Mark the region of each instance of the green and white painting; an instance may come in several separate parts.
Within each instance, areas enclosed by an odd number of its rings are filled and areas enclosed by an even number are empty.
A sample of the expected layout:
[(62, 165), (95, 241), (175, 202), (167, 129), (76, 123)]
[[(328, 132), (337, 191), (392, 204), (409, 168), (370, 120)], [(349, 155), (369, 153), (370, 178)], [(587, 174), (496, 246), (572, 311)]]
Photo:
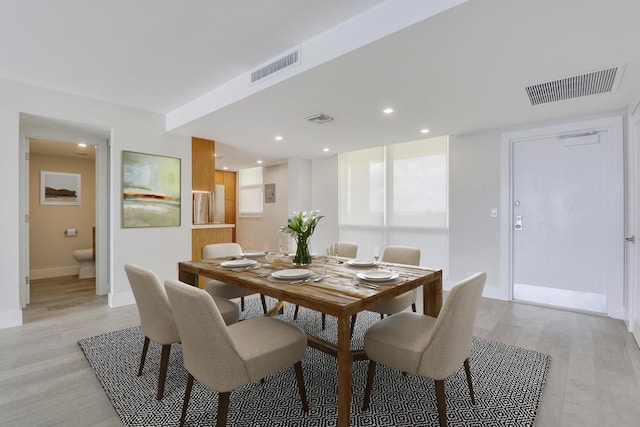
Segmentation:
[(123, 151), (122, 163), (123, 167), (123, 195), (122, 224), (123, 228), (138, 227), (165, 227), (181, 225), (181, 160), (177, 158), (148, 154), (127, 151)]

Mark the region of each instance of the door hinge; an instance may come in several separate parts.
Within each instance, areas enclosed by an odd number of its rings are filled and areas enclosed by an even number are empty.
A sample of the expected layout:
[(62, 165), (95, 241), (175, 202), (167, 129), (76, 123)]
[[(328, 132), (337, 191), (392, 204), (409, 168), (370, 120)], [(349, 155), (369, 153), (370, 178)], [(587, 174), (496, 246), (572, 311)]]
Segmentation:
[(28, 161), (29, 161), (29, 152), (26, 152), (25, 155), (25, 160)]
[(27, 214), (25, 214), (25, 223), (29, 223), (29, 215)]
[(25, 285), (29, 285), (30, 283), (30, 278), (31, 277), (27, 276), (25, 278)]
[(630, 242), (634, 245), (636, 240), (635, 235), (631, 235), (633, 236), (627, 237), (625, 239), (626, 242)]

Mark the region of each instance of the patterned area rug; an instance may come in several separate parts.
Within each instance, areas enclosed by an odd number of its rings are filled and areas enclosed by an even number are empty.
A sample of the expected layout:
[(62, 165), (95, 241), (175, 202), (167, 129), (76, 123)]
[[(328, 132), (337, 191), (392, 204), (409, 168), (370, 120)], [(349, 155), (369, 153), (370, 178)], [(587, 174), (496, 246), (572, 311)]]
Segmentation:
[[(477, 404), (471, 405), (463, 367), (445, 382), (448, 421), (450, 426), (533, 426), (550, 362), (548, 355), (474, 337), (470, 361)], [(79, 344), (125, 426), (155, 426), (178, 425), (187, 375), (183, 367), (181, 345), (172, 346), (164, 397), (160, 402), (155, 399), (160, 356), (160, 345), (150, 344), (143, 376), (136, 376), (144, 337), (139, 328), (135, 327), (81, 340)], [(228, 420), (228, 426), (335, 426), (337, 410), (336, 387), (336, 362), (334, 358), (309, 347), (302, 361), (310, 408), (306, 415), (302, 410), (292, 367), (268, 377), (264, 383), (256, 382), (232, 392)], [(402, 372), (378, 365), (370, 409), (362, 412), (361, 406), (366, 378), (367, 362), (354, 362), (351, 426), (424, 426), (439, 425), (433, 381), (411, 375), (402, 376)], [(217, 394), (204, 388), (196, 381), (193, 388), (186, 424), (194, 426), (215, 425)], [(321, 331), (319, 313), (301, 308), (297, 324), (303, 329), (330, 340), (336, 335), (336, 319), (327, 315), (327, 330)], [(379, 320), (379, 315), (366, 312), (359, 315), (352, 344), (354, 348), (361, 348), (364, 333), (369, 325)], [(257, 299), (250, 299), (242, 317), (261, 315), (261, 308)], [(282, 318), (292, 322), (292, 308)]]

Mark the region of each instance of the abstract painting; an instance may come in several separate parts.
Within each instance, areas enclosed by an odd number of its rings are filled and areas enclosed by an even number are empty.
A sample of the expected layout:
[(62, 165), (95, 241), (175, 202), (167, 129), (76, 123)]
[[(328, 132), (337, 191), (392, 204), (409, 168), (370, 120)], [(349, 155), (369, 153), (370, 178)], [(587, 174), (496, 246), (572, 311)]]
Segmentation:
[(41, 171), (40, 190), (40, 205), (80, 205), (81, 196), (80, 192), (81, 178), (80, 174), (65, 173), (45, 171)]
[(165, 227), (181, 225), (181, 160), (177, 158), (126, 151), (123, 151), (123, 197), (122, 228), (139, 227)]

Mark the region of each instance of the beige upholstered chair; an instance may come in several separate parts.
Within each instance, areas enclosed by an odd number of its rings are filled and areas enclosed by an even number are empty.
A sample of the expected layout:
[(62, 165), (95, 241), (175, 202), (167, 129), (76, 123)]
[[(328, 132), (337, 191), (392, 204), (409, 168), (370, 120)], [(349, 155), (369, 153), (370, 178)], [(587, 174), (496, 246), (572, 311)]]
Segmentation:
[(256, 317), (226, 326), (210, 295), (201, 289), (173, 280), (167, 280), (165, 286), (182, 340), (184, 363), (188, 376), (180, 424), (182, 426), (185, 420), (192, 386), (195, 379), (208, 388), (218, 392), (217, 427), (226, 426), (230, 392), (254, 381), (262, 379), (291, 365), (295, 368), (296, 377), (304, 411), (308, 412), (308, 403), (304, 383), (301, 360), (304, 354), (307, 343), (306, 334), (298, 328), (286, 322), (269, 317)]
[[(255, 292), (248, 290), (213, 279), (205, 278), (205, 289), (213, 296), (217, 296), (229, 299), (240, 298), (241, 304), (241, 310), (244, 311), (245, 307), (245, 296), (253, 295)], [(206, 245), (202, 248), (202, 259), (225, 257), (240, 256), (243, 254), (242, 247), (237, 243), (219, 243)], [(264, 313), (266, 314), (266, 300), (264, 295), (260, 295)]]
[[(337, 242), (339, 245), (338, 256), (348, 258), (356, 258), (357, 254), (358, 246), (356, 243), (348, 242)], [(336, 255), (333, 245), (329, 249), (330, 255)]]
[[(416, 312), (417, 289), (405, 293), (372, 307), (367, 310), (380, 313), (382, 318), (386, 313), (387, 315), (397, 313), (410, 306), (412, 307), (412, 311)], [(420, 262), (420, 248), (401, 246), (387, 246), (384, 251), (381, 260), (383, 262), (418, 266)]]
[[(343, 257), (356, 259), (358, 247), (357, 243), (347, 242), (338, 242), (339, 244), (338, 256)], [(326, 313), (321, 313), (322, 330), (324, 330), (326, 326)], [(298, 316), (299, 307), (300, 306), (296, 305), (294, 313), (294, 320), (296, 320)], [(329, 255), (336, 255), (333, 244), (329, 249)]]
[(375, 373), (376, 364), (380, 363), (405, 372), (430, 378), (435, 381), (436, 395), (440, 426), (447, 426), (444, 380), (457, 371), (462, 363), (464, 366), (471, 399), (474, 405), (475, 401), (468, 357), (471, 349), (473, 328), (486, 277), (486, 273), (476, 273), (452, 288), (437, 318), (415, 313), (405, 312), (390, 316), (371, 326), (365, 334), (364, 349), (370, 360), (362, 409), (368, 410)]
[[(125, 269), (137, 306), (141, 323), (141, 328), (145, 338), (138, 372), (138, 376), (142, 375), (147, 352), (150, 340), (162, 345), (160, 369), (158, 382), (157, 399), (162, 400), (171, 344), (180, 342), (180, 338), (164, 287), (153, 271), (131, 264), (126, 264)], [(227, 300), (220, 298), (216, 298), (216, 303), (226, 322), (230, 324), (239, 321), (239, 311), (237, 305)]]

